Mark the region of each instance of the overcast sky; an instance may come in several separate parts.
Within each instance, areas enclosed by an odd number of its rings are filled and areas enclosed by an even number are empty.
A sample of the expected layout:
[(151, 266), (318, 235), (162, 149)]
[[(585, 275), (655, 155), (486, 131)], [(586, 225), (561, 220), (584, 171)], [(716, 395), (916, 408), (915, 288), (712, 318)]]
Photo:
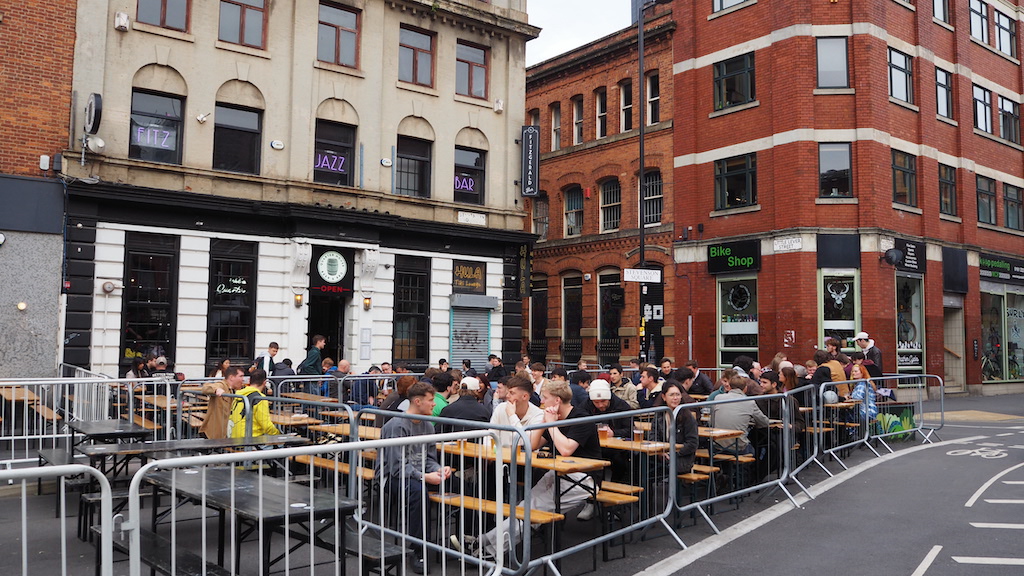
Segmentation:
[(527, 10), (530, 24), (542, 28), (540, 36), (536, 39), (529, 41), (526, 46), (526, 61), (529, 66), (550, 58), (631, 25), (630, 10), (630, 0), (527, 0)]

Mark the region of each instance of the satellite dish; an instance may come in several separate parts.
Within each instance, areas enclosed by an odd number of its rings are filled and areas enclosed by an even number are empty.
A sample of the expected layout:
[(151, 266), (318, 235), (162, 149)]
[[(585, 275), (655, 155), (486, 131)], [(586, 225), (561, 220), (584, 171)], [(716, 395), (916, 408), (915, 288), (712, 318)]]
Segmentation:
[(84, 128), (87, 134), (96, 134), (100, 126), (102, 115), (102, 96), (97, 93), (92, 93), (88, 96), (85, 112), (85, 122)]

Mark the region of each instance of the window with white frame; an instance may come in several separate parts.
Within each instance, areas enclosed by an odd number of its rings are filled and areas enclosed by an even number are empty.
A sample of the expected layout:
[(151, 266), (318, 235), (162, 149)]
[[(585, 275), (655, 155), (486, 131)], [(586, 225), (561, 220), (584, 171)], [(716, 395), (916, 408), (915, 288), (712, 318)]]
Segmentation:
[(549, 228), (549, 202), (547, 196), (538, 196), (531, 199), (532, 211), (533, 233), (537, 235), (541, 241), (547, 239)]
[(550, 108), (551, 128), (551, 151), (558, 151), (561, 147), (561, 118), (560, 103), (553, 103)]
[(990, 91), (975, 84), (973, 88), (974, 114), (974, 128), (988, 133), (992, 133), (992, 103)]
[(889, 96), (908, 103), (913, 103), (912, 57), (893, 48), (889, 48)]
[(936, 85), (937, 107), (937, 114), (949, 119), (953, 119), (953, 78), (952, 73), (941, 68), (936, 68)]
[(613, 178), (600, 183), (601, 207), (601, 231), (613, 231), (619, 229), (621, 217), (621, 186), (618, 178)]
[(653, 73), (647, 76), (647, 90), (646, 94), (647, 100), (647, 122), (649, 126), (660, 122), (660, 82), (658, 73)]
[(847, 37), (829, 38), (822, 37), (816, 39), (817, 57), (817, 88), (849, 88), (848, 72)]
[(627, 80), (619, 83), (620, 125), (620, 132), (626, 132), (633, 129), (633, 101), (632, 82)]
[(1011, 99), (999, 95), (1000, 136), (1004, 139), (1011, 142), (1020, 144), (1020, 129), (1019, 104)]
[(565, 237), (578, 236), (582, 234), (584, 215), (583, 209), (584, 201), (583, 191), (580, 186), (576, 185), (564, 190)]
[(821, 268), (819, 272), (821, 281), (819, 290), (821, 306), (822, 330), (821, 347), (824, 348), (824, 341), (831, 337), (841, 341), (843, 349), (852, 346), (852, 339), (857, 330), (859, 293), (858, 282), (858, 274), (857, 270)]
[(583, 143), (584, 139), (584, 104), (582, 96), (577, 96), (572, 98), (573, 128), (573, 145), (577, 145)]
[(607, 93), (605, 89), (601, 88), (595, 92), (596, 138), (602, 138), (606, 137), (608, 133), (607, 118)]
[(949, 13), (948, 0), (933, 0), (933, 17), (937, 20), (947, 23), (949, 23)]
[(1016, 57), (1017, 53), (1016, 44), (1016, 21), (1009, 16), (999, 11), (995, 11), (995, 20), (996, 48), (1001, 52), (1011, 57)]
[(661, 223), (663, 208), (663, 184), (661, 171), (656, 170), (649, 170), (644, 175), (642, 195), (643, 197), (643, 225), (655, 225)]
[(970, 20), (970, 34), (975, 38), (987, 44), (989, 39), (988, 24), (988, 4), (980, 0), (970, 0), (969, 4)]

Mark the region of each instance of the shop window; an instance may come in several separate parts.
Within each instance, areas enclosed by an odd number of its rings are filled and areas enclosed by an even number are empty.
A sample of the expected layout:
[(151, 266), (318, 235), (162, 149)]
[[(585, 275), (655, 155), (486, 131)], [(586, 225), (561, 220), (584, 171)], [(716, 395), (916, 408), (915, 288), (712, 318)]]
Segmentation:
[(314, 181), (328, 184), (344, 186), (352, 186), (353, 182), (355, 127), (343, 124), (317, 119), (315, 138)]
[(219, 27), (219, 40), (230, 43), (263, 49), (264, 45), (265, 17), (265, 0), (220, 0)]
[(260, 174), (260, 162), (262, 111), (221, 104), (216, 104), (215, 109), (215, 120), (213, 150), (213, 169), (250, 174)]
[(851, 145), (847, 143), (819, 143), (819, 196), (824, 197), (852, 197), (851, 158)]
[(233, 364), (246, 365), (256, 356), (253, 344), (255, 337), (255, 313), (257, 274), (258, 244), (250, 242), (242, 242), (220, 239), (212, 239), (210, 251), (210, 273), (208, 306), (207, 346), (207, 364), (213, 364), (224, 358), (229, 358)]
[(135, 90), (132, 94), (132, 109), (130, 121), (129, 150), (129, 158), (155, 162), (180, 165), (182, 160), (182, 123), (184, 100), (178, 96), (151, 93)]
[(179, 246), (177, 237), (131, 232), (127, 232), (125, 240), (125, 276), (124, 280), (122, 349), (125, 359), (153, 354), (168, 356), (173, 362), (175, 354), (175, 328), (176, 324)]
[(456, 93), (462, 95), (483, 99), (487, 99), (488, 54), (486, 50), (460, 41), (457, 45), (456, 54)]
[(896, 310), (897, 314), (895, 331), (897, 338), (896, 348), (898, 372), (920, 374), (924, 372), (924, 334), (923, 293), (923, 282), (920, 277), (896, 276)]
[(621, 200), (621, 187), (618, 179), (613, 178), (604, 182), (600, 185), (601, 203), (601, 227), (602, 231), (614, 231), (619, 229), (622, 211)]
[(663, 208), (663, 184), (661, 172), (657, 170), (652, 170), (645, 173), (644, 177), (643, 194), (643, 225), (656, 225), (661, 223)]
[(853, 344), (852, 338), (856, 332), (858, 315), (857, 304), (859, 297), (857, 290), (857, 277), (856, 272), (822, 270), (820, 290), (822, 306), (821, 313), (823, 331), (820, 346), (824, 347), (824, 341), (830, 338), (835, 338), (843, 344), (843, 348), (852, 350)]
[(459, 202), (482, 205), (484, 201), (485, 177), (485, 152), (461, 147), (455, 147), (455, 166), (454, 201)]
[(719, 365), (730, 366), (737, 356), (746, 355), (758, 358), (758, 313), (757, 282), (756, 278), (735, 278), (725, 279), (719, 278), (718, 283), (718, 310), (721, 321), (719, 325)]
[(429, 340), (430, 292), (430, 258), (399, 255), (396, 257), (395, 274), (394, 342), (393, 349), (395, 363), (403, 362), (409, 364), (428, 364)]
[(349, 9), (331, 4), (321, 2), (319, 6), (319, 14), (317, 56), (318, 60), (352, 68), (357, 66), (359, 23), (359, 13)]
[(756, 153), (715, 161), (715, 190), (716, 194), (715, 205), (716, 210), (750, 206), (757, 204), (757, 186)]
[(189, 0), (138, 0), (136, 20), (143, 23), (184, 32), (188, 31)]
[(981, 296), (982, 330), (982, 350), (983, 356), (981, 366), (983, 381), (995, 381), (1004, 380), (1006, 372), (1003, 341), (1004, 329), (1004, 294), (992, 294), (983, 292)]
[(423, 198), (430, 198), (431, 154), (431, 142), (403, 136), (398, 136), (397, 145), (396, 182), (394, 188), (395, 194)]

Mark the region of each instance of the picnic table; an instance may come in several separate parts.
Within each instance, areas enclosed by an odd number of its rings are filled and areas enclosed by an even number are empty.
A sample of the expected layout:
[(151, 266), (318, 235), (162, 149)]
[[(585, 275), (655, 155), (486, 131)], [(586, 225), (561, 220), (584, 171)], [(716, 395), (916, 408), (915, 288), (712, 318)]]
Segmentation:
[(281, 397), (307, 401), (312, 402), (322, 402), (337, 403), (340, 401), (336, 398), (323, 396), (302, 392), (291, 392), (279, 394)]
[[(349, 423), (341, 423), (337, 424), (326, 424), (312, 425), (307, 428), (311, 431), (329, 433), (344, 436), (349, 436), (351, 429)], [(369, 440), (377, 440), (381, 438), (381, 428), (359, 425), (357, 431), (357, 435), (360, 439)]]

